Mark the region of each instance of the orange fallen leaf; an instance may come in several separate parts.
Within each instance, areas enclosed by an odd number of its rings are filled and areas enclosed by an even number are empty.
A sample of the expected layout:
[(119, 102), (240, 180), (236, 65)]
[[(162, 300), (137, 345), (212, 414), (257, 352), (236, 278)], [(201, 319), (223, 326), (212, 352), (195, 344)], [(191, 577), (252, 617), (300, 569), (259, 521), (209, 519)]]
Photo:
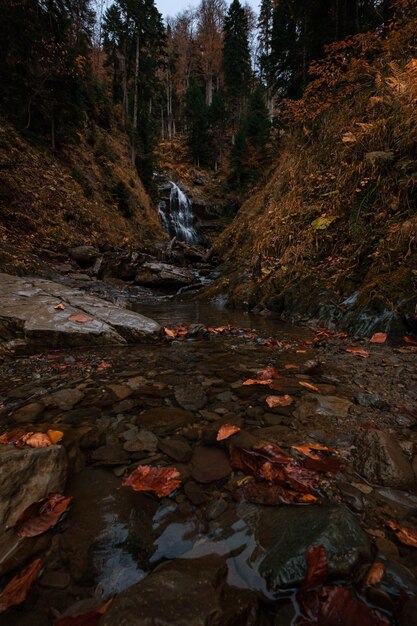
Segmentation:
[(276, 368), (272, 366), (268, 366), (267, 368), (259, 372), (258, 373), (258, 379), (263, 380), (269, 380), (281, 377), (280, 373), (276, 370)]
[(322, 445), (313, 443), (296, 446), (292, 446), (292, 448), (306, 457), (304, 464), (305, 467), (314, 471), (323, 472), (337, 473), (341, 468), (342, 463), (337, 456), (337, 451)]
[(265, 341), (264, 339), (263, 345), (273, 347), (282, 347), (282, 342), (276, 339), (266, 339)]
[(269, 408), (274, 408), (279, 406), (283, 406), (283, 407), (291, 405), (293, 401), (293, 398), (289, 395), (287, 394), (283, 396), (269, 396), (266, 398), (266, 402)]
[(273, 379), (248, 379), (241, 383), (245, 386), (252, 385), (269, 385), (273, 383)]
[(297, 369), (298, 367), (297, 365), (293, 364), (285, 364), (284, 367), (287, 370), (293, 369)]
[(80, 314), (75, 314), (77, 315), (72, 315), (67, 318), (71, 321), (73, 321), (79, 323), (86, 323), (94, 320), (90, 317), (86, 315)]
[(47, 434), (43, 433), (28, 433), (22, 437), (21, 442), (31, 447), (36, 448), (47, 447), (53, 445), (51, 440)]
[(43, 566), (43, 559), (39, 558), (31, 563), (28, 567), (19, 574), (12, 578), (0, 594), (0, 614), (11, 607), (22, 603), (26, 598), (32, 586), (39, 576)]
[(374, 562), (368, 571), (363, 580), (363, 586), (370, 586), (375, 585), (380, 583), (384, 576), (385, 571), (385, 567), (384, 563), (380, 562)]
[(20, 516), (14, 527), (16, 535), (20, 537), (33, 537), (42, 534), (57, 524), (62, 516), (68, 508), (72, 500), (72, 497), (66, 497), (56, 493), (50, 493), (48, 497), (30, 505)]
[(59, 431), (52, 430), (48, 430), (47, 433), (48, 436), (50, 440), (53, 445), (57, 444), (63, 437), (63, 432)]
[(369, 356), (369, 352), (359, 347), (352, 347), (346, 349), (346, 352), (351, 353), (359, 357), (364, 358), (370, 357)]
[(403, 338), (404, 342), (414, 345), (417, 345), (417, 340), (409, 336), (404, 336)]
[(300, 385), (308, 389), (319, 393), (321, 391), (316, 386), (308, 382), (304, 381), (299, 381), (299, 385)]
[(179, 486), (181, 482), (180, 478), (180, 474), (175, 467), (160, 467), (145, 465), (136, 468), (125, 480), (121, 486), (129, 486), (136, 491), (154, 491), (160, 497), (167, 496)]
[(234, 499), (239, 502), (244, 501), (259, 504), (271, 506), (282, 504), (316, 504), (320, 503), (319, 498), (309, 493), (303, 493), (277, 485), (272, 485), (265, 483), (255, 481), (252, 477), (241, 482), (233, 493)]
[(241, 430), (240, 427), (234, 424), (223, 424), (217, 433), (217, 438), (216, 436), (217, 441), (221, 441), (226, 439), (233, 435)]
[(189, 326), (185, 325), (173, 329), (167, 328), (169, 327), (164, 327), (164, 331), (167, 336), (171, 338), (184, 337), (188, 335), (189, 333)]
[(65, 304), (61, 303), (60, 303), (55, 306), (54, 307), (55, 310), (64, 310), (65, 308)]
[(409, 527), (401, 526), (396, 522), (392, 520), (387, 520), (385, 523), (395, 534), (397, 538), (400, 542), (404, 544), (412, 547), (417, 548), (417, 530)]
[(385, 342), (387, 339), (387, 333), (385, 333), (380, 332), (372, 335), (371, 339), (370, 337), (370, 342), (373, 343), (379, 343), (377, 344), (385, 343)]

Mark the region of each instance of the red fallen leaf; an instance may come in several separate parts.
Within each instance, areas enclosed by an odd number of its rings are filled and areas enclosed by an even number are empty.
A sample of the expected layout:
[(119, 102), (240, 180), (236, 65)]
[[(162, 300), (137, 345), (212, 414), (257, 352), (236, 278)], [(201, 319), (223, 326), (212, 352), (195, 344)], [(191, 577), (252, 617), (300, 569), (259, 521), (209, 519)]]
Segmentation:
[(417, 340), (409, 336), (404, 336), (403, 338), (404, 342), (414, 345), (417, 345)]
[(47, 434), (50, 440), (53, 445), (57, 444), (63, 437), (63, 432), (61, 431), (49, 430), (48, 429)]
[(380, 562), (374, 562), (371, 566), (364, 578), (361, 584), (365, 587), (375, 585), (380, 583), (384, 576), (385, 571), (385, 567), (384, 563)]
[(154, 491), (160, 497), (167, 496), (179, 486), (181, 482), (179, 478), (180, 474), (175, 467), (160, 467), (145, 465), (136, 468), (125, 480), (121, 486), (129, 486), (136, 491)]
[(373, 343), (381, 344), (386, 342), (387, 338), (387, 333), (377, 332), (379, 333), (374, 333), (370, 339), (370, 342)]
[(273, 381), (272, 379), (248, 379), (241, 383), (245, 386), (252, 385), (270, 385), (274, 382)]
[(111, 364), (104, 361), (103, 361), (97, 365), (96, 370), (97, 372), (101, 372), (112, 368), (112, 366)]
[(233, 493), (234, 499), (239, 502), (245, 501), (264, 505), (273, 506), (283, 504), (318, 504), (319, 500), (316, 496), (287, 489), (279, 485), (270, 485), (258, 482), (251, 478), (242, 482)]
[(411, 547), (417, 548), (417, 530), (409, 527), (401, 526), (393, 520), (388, 520), (384, 523), (395, 533), (397, 539), (402, 543)]
[(299, 446), (292, 446), (292, 448), (306, 457), (304, 464), (306, 468), (320, 472), (324, 472), (337, 473), (340, 469), (342, 465), (341, 461), (336, 457), (337, 453), (336, 451), (327, 447), (312, 443), (313, 444), (306, 444)]
[(0, 594), (0, 614), (9, 608), (24, 602), (32, 586), (39, 576), (43, 566), (43, 559), (39, 558), (31, 563), (28, 567), (19, 574), (12, 578)]
[(96, 610), (93, 610), (81, 615), (75, 616), (66, 616), (60, 618), (54, 622), (54, 626), (98, 626), (100, 621), (101, 617), (105, 614), (113, 600), (111, 597), (106, 603)]
[(56, 493), (50, 493), (48, 497), (30, 505), (20, 516), (14, 527), (16, 535), (20, 537), (33, 537), (42, 534), (57, 524), (62, 516), (68, 508), (72, 500), (72, 497), (66, 497)]
[(94, 320), (90, 317), (86, 315), (80, 314), (75, 314), (77, 315), (72, 315), (67, 318), (71, 321), (73, 321), (79, 323), (86, 323)]
[(299, 385), (300, 385), (312, 391), (317, 392), (319, 393), (320, 391), (316, 386), (308, 382), (304, 381), (299, 381)]
[(226, 439), (233, 435), (241, 430), (240, 427), (234, 424), (223, 424), (217, 433), (217, 438), (216, 436), (217, 441), (221, 441)]
[(320, 624), (320, 626), (332, 626), (336, 625), (341, 626), (390, 626), (391, 621), (376, 610), (369, 607), (363, 602), (355, 597), (348, 589), (341, 587), (325, 587), (319, 592), (320, 598), (320, 606), (318, 620), (313, 624)]
[(7, 432), (0, 436), (0, 445), (13, 444), (18, 442), (26, 433), (25, 429), (20, 428), (16, 428), (12, 430), (8, 432)]
[(362, 348), (358, 347), (352, 347), (346, 349), (346, 352), (354, 354), (354, 355), (362, 358), (366, 358), (369, 357), (369, 352), (368, 352)]
[(258, 373), (258, 379), (263, 380), (269, 380), (281, 377), (280, 373), (276, 370), (276, 368), (272, 366), (268, 366), (267, 368), (259, 372)]
[(282, 342), (276, 339), (267, 339), (263, 341), (263, 345), (273, 347), (282, 347)]
[(304, 580), (302, 584), (302, 591), (309, 591), (323, 585), (326, 581), (328, 570), (328, 561), (326, 552), (323, 545), (319, 545), (310, 548), (307, 553), (306, 559), (307, 563), (307, 569)]
[(55, 306), (54, 307), (55, 310), (65, 310), (65, 305), (66, 304), (60, 303)]
[(269, 396), (266, 398), (266, 402), (269, 408), (274, 408), (279, 406), (283, 406), (283, 407), (292, 405), (293, 399), (290, 395), (287, 394), (283, 396)]

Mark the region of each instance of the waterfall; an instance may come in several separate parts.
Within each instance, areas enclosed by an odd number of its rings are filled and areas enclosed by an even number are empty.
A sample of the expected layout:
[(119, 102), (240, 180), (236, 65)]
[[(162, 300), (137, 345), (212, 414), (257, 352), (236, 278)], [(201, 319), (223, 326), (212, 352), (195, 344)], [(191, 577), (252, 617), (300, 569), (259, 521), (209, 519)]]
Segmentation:
[(161, 201), (158, 209), (162, 224), (164, 228), (172, 237), (176, 236), (179, 241), (183, 241), (190, 244), (197, 244), (199, 238), (195, 226), (196, 219), (192, 210), (192, 203), (178, 186), (170, 180), (169, 185), (170, 187), (169, 208), (166, 202)]

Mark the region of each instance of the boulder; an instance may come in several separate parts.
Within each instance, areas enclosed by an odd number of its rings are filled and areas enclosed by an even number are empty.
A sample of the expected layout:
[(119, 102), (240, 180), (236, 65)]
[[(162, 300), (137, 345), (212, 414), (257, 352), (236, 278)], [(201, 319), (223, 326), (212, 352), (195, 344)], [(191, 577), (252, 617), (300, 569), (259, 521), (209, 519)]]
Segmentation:
[(364, 430), (356, 437), (356, 453), (354, 463), (355, 470), (365, 478), (368, 482), (382, 485), (387, 487), (402, 488), (410, 487), (414, 483), (415, 479), (412, 468), (399, 445), (392, 436), (387, 432), (379, 430)]
[(138, 424), (149, 429), (158, 434), (167, 432), (167, 433), (171, 434), (180, 428), (186, 426), (194, 421), (194, 414), (188, 411), (179, 408), (163, 407), (146, 410), (146, 411), (138, 415), (137, 420)]
[(199, 483), (209, 483), (223, 479), (231, 474), (231, 468), (227, 454), (221, 449), (216, 447), (198, 446), (194, 448), (191, 461), (192, 465), (192, 478)]
[(254, 593), (229, 587), (226, 582), (227, 567), (223, 558), (215, 555), (211, 555), (197, 559), (177, 559), (162, 564), (143, 580), (116, 597), (100, 622), (101, 626), (209, 626), (255, 626), (258, 622), (258, 601)]
[(195, 281), (195, 277), (192, 271), (187, 269), (164, 263), (154, 262), (143, 263), (136, 276), (135, 281), (136, 284), (148, 286), (161, 286), (177, 288), (183, 286), (189, 285)]
[(207, 397), (203, 387), (200, 385), (193, 383), (188, 383), (188, 384), (177, 386), (175, 389), (175, 398), (179, 405), (184, 409), (192, 411), (196, 411), (203, 408), (207, 402)]
[(73, 248), (69, 250), (70, 257), (81, 267), (85, 268), (90, 267), (94, 264), (95, 260), (100, 256), (100, 252), (92, 246), (86, 246), (80, 246)]
[[(0, 337), (6, 343), (17, 339), (25, 342), (27, 351), (34, 352), (40, 350), (91, 345), (110, 345), (141, 341), (145, 338), (154, 336), (161, 331), (158, 323), (138, 313), (124, 309), (99, 298), (86, 295), (83, 291), (46, 280), (24, 278), (0, 273), (0, 291), (2, 295), (0, 306)], [(64, 304), (64, 308), (55, 308)]]

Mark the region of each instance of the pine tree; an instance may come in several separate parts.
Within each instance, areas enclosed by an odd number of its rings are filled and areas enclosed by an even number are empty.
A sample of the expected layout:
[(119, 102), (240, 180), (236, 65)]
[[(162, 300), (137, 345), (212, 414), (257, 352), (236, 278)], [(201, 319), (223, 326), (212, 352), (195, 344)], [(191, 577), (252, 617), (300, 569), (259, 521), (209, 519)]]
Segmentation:
[(208, 109), (202, 89), (196, 80), (192, 79), (185, 96), (185, 112), (187, 124), (188, 136), (188, 142), (191, 155), (195, 163), (200, 166), (208, 166), (212, 164), (213, 156), (208, 121)]
[(225, 89), (229, 113), (231, 117), (233, 125), (236, 126), (243, 117), (244, 110), (244, 106), (251, 76), (251, 68), (248, 35), (249, 28), (247, 15), (245, 10), (238, 0), (233, 0), (230, 6), (224, 24), (223, 66)]

